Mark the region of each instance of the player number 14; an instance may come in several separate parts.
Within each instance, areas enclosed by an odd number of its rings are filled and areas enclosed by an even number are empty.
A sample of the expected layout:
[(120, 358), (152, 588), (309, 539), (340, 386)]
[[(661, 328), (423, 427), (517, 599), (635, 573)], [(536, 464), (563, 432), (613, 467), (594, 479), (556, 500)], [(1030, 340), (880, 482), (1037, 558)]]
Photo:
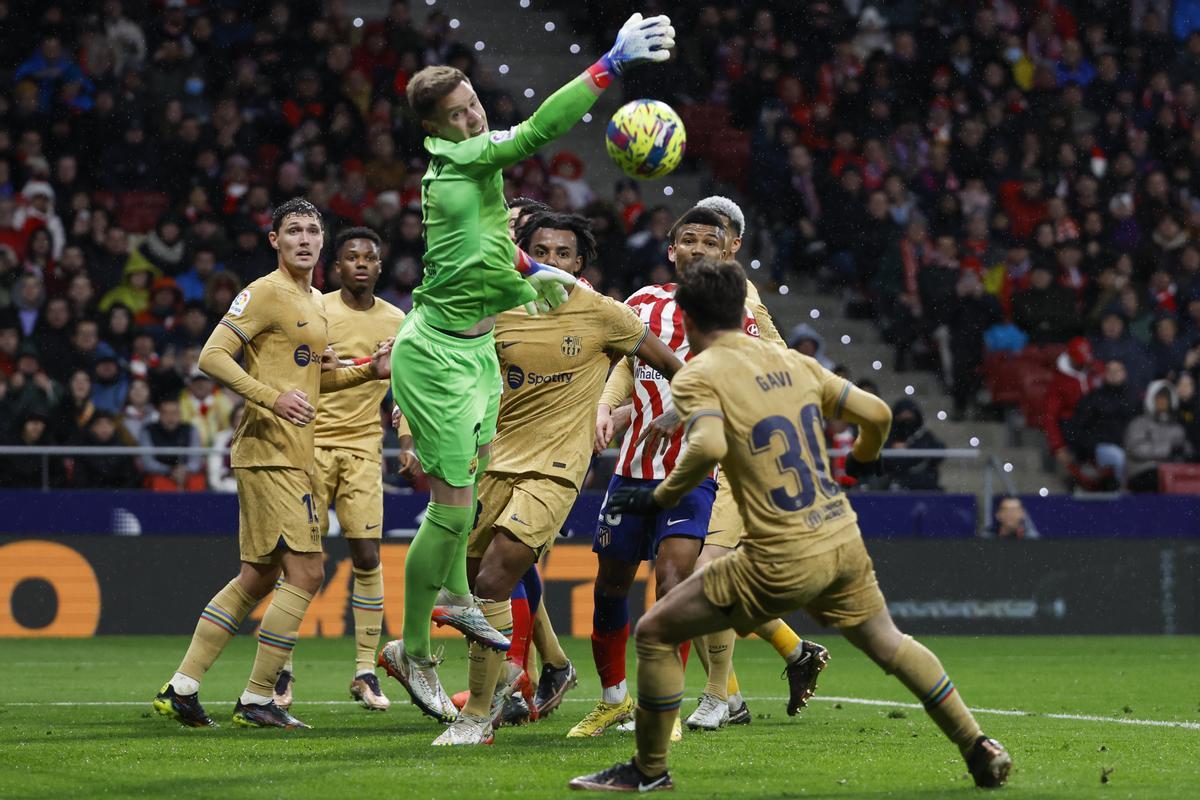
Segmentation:
[[(802, 407), (799, 419), (799, 429), (786, 417), (775, 415), (762, 419), (753, 427), (750, 437), (750, 452), (756, 455), (769, 452), (776, 437), (781, 438), (785, 447), (784, 452), (775, 458), (780, 475), (792, 474), (800, 492), (793, 492), (786, 483), (770, 491), (769, 496), (773, 505), (785, 512), (797, 512), (814, 504), (818, 490), (826, 497), (832, 497), (841, 492), (838, 484), (829, 478), (823, 444), (824, 434), (820, 409), (815, 403)], [(815, 468), (816, 482), (812, 475)]]

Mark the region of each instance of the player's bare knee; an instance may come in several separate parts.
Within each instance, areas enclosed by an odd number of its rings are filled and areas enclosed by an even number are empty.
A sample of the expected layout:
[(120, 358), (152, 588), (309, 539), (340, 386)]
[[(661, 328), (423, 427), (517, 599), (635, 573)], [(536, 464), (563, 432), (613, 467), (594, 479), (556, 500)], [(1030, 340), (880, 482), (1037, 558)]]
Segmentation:
[(380, 565), (380, 541), (373, 539), (347, 539), (353, 567), (360, 570), (372, 570)]
[(254, 564), (247, 562), (243, 562), (238, 577), (238, 581), (242, 589), (256, 599), (260, 599), (268, 595), (273, 589), (281, 573), (281, 567), (277, 564)]
[(635, 639), (642, 643), (663, 643), (667, 628), (659, 622), (658, 618), (662, 616), (649, 612), (637, 622), (634, 633)]

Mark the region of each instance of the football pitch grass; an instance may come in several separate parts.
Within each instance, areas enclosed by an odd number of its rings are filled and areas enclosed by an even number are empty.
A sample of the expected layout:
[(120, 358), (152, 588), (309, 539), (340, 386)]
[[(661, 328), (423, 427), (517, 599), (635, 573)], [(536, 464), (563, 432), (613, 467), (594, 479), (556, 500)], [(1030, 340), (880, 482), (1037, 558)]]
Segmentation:
[[(387, 713), (368, 712), (348, 700), (354, 646), (352, 640), (302, 640), (296, 651), (296, 715), (314, 727), (310, 731), (246, 730), (230, 724), (231, 707), (249, 672), (255, 641), (240, 635), (205, 680), (201, 697), (220, 729), (186, 729), (153, 713), (149, 701), (176, 666), (187, 644), (186, 637), (111, 637), (86, 640), (0, 640), (0, 797), (342, 798), (347, 797), (426, 798), (565, 797), (567, 779), (629, 757), (633, 736), (613, 731), (597, 739), (567, 740), (563, 734), (588, 710), (599, 692), (587, 640), (563, 640), (580, 673), (580, 684), (550, 718), (520, 729), (500, 729), (492, 747), (431, 748), (440, 726), (419, 714), (393, 679), (380, 679), (395, 705)], [(980, 638), (926, 637), (987, 732), (1008, 746), (1016, 765), (1002, 796), (1050, 798), (1200, 797), (1200, 638)], [(670, 750), (676, 793), (691, 797), (929, 798), (974, 796), (975, 788), (956, 752), (901, 686), (834, 635), (820, 637), (834, 656), (820, 680), (818, 696), (797, 718), (786, 717), (781, 662), (765, 642), (740, 641), (735, 662), (754, 717), (753, 724), (713, 733), (688, 733)], [(451, 693), (465, 686), (465, 647), (447, 639), (443, 679)], [(702, 668), (692, 659), (683, 713), (690, 713), (703, 686)]]

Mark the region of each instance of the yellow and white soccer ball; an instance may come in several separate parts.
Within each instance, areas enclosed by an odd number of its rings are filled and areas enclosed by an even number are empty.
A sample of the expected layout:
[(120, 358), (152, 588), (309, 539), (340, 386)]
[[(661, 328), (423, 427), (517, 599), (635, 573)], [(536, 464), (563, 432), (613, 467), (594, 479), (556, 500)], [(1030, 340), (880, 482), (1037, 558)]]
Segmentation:
[(686, 131), (678, 114), (667, 104), (657, 100), (639, 99), (626, 104), (616, 111), (608, 125), (606, 133), (606, 148), (610, 157), (627, 175), (639, 179), (650, 179), (664, 176), (674, 170), (680, 163), (686, 146)]

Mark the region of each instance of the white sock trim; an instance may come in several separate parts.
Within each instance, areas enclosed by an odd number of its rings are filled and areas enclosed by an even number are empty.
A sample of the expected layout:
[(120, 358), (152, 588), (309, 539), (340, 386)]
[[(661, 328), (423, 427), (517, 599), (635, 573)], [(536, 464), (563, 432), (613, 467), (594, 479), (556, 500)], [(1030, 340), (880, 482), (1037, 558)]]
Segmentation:
[(177, 695), (190, 695), (195, 694), (199, 691), (200, 682), (177, 671), (169, 682)]
[(603, 687), (602, 701), (611, 704), (618, 704), (624, 701), (628, 695), (627, 682), (623, 679), (619, 684), (609, 687)]
[(270, 696), (259, 695), (248, 690), (245, 690), (240, 697), (240, 702), (244, 705), (265, 705), (271, 702), (273, 698)]

